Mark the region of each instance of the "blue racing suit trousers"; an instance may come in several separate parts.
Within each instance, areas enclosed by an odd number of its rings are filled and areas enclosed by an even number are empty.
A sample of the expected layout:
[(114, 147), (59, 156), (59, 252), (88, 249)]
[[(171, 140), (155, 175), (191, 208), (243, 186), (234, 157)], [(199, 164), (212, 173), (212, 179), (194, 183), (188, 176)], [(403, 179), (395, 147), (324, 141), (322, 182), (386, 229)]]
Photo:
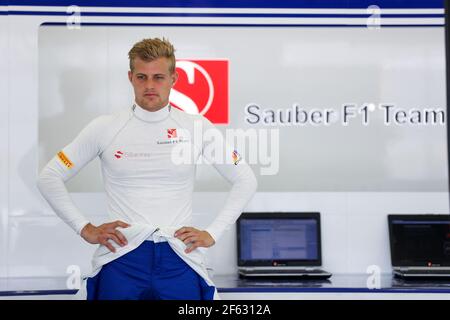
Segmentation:
[(176, 254), (167, 242), (144, 241), (140, 246), (124, 255), (104, 265), (96, 276), (87, 279), (87, 300), (213, 300), (215, 288), (209, 285), (182, 259)]

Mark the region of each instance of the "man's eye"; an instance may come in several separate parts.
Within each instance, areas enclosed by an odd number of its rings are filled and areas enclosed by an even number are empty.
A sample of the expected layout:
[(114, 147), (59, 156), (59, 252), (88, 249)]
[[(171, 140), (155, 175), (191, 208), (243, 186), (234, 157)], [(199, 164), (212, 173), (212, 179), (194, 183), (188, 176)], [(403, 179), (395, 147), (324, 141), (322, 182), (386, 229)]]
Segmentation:
[(156, 76), (156, 79), (160, 80), (164, 79), (164, 76)]
[(143, 80), (145, 77), (141, 75), (139, 75), (136, 77), (140, 80)]

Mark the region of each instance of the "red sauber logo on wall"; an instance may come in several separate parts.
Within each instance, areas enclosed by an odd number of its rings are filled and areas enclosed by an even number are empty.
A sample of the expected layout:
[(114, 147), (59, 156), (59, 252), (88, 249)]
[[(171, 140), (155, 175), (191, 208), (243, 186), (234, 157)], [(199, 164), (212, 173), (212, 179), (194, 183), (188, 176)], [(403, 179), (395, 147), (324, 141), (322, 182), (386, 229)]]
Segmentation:
[(202, 114), (213, 123), (218, 124), (229, 124), (228, 107), (228, 60), (188, 60), (182, 59), (176, 61), (176, 69), (179, 75), (178, 80), (171, 92), (170, 97), (170, 101), (172, 105), (188, 113), (195, 114)]

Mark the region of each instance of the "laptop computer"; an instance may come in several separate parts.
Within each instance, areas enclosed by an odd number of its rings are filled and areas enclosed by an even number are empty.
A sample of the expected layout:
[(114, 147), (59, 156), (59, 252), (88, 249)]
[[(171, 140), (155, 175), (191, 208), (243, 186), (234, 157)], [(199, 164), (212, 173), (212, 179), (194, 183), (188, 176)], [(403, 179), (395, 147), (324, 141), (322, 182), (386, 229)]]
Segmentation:
[(321, 269), (321, 253), (320, 213), (315, 212), (308, 213), (300, 212), (264, 212), (262, 213), (242, 213), (236, 223), (237, 232), (238, 270), (240, 278), (296, 278), (327, 279), (332, 274)]
[(394, 276), (404, 279), (418, 279), (422, 278), (433, 279), (445, 278), (450, 279), (450, 215), (446, 214), (404, 215), (390, 214), (388, 218), (391, 259)]

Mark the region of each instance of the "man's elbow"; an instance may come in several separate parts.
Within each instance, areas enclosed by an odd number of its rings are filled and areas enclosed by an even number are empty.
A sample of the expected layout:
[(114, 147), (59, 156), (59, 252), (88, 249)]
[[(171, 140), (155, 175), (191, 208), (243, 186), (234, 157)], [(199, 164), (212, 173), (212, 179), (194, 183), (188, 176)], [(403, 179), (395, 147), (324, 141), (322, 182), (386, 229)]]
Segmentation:
[(51, 185), (59, 178), (58, 176), (46, 167), (39, 173), (37, 180), (36, 181), (36, 185), (41, 194), (45, 194), (49, 187)]
[(37, 179), (36, 181), (36, 185), (41, 194), (43, 194), (45, 193), (46, 185), (47, 187), (49, 180), (48, 175), (43, 169), (39, 174)]
[(257, 190), (258, 186), (258, 182), (256, 177), (254, 173), (252, 172), (249, 176), (246, 182), (246, 184), (249, 190), (251, 190), (251, 193), (254, 194)]

